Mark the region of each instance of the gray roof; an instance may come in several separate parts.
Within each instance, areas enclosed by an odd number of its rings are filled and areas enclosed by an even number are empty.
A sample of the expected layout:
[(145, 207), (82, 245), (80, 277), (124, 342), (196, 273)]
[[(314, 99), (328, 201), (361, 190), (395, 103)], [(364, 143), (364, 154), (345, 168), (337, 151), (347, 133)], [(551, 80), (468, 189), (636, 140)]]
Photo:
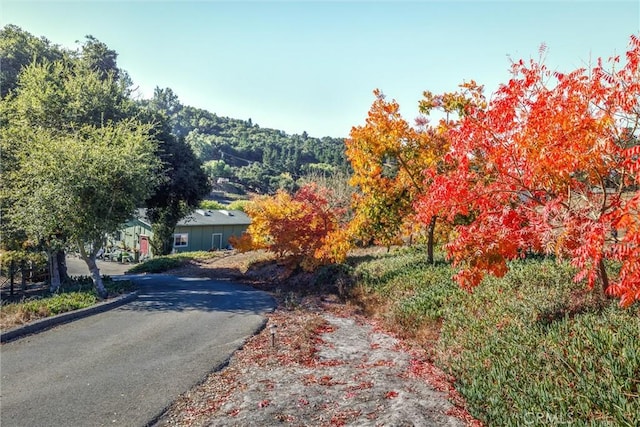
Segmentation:
[[(235, 210), (209, 210), (197, 209), (176, 224), (179, 226), (186, 227), (208, 225), (249, 225), (251, 221), (250, 217), (241, 211)], [(138, 220), (150, 226), (150, 223), (146, 215), (146, 209), (138, 209), (136, 216)]]
[(218, 225), (249, 225), (251, 221), (250, 217), (241, 211), (235, 210), (210, 210), (196, 209), (192, 214), (178, 222), (178, 226)]

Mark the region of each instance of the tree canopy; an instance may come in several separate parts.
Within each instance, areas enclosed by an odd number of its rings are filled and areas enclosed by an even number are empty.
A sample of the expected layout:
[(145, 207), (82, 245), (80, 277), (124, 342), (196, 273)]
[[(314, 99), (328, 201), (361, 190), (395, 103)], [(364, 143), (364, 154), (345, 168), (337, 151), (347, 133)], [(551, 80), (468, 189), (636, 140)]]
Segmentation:
[[(100, 70), (84, 60), (83, 50), (76, 56), (69, 54), (63, 59), (50, 63), (45, 57), (21, 67), (15, 87), (2, 99), (2, 111), (5, 117), (1, 127), (3, 151), (3, 191), (2, 195), (3, 229), (15, 236), (22, 235), (26, 240), (22, 245), (44, 247), (52, 260), (55, 252), (68, 246), (75, 246), (87, 263), (98, 292), (103, 296), (105, 292), (95, 261), (95, 253), (104, 245), (107, 234), (115, 232), (132, 214), (138, 204), (149, 196), (157, 184), (158, 168), (157, 146), (151, 132), (153, 127), (132, 118), (135, 105), (128, 96), (126, 84), (116, 78), (113, 70)], [(57, 262), (52, 262), (52, 289), (59, 285)]]

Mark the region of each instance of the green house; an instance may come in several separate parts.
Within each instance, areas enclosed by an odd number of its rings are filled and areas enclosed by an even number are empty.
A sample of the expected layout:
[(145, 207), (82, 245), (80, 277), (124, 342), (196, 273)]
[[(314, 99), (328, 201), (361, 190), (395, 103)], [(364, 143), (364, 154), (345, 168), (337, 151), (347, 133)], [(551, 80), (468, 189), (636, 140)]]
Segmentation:
[[(244, 212), (235, 210), (207, 210), (197, 209), (177, 224), (174, 233), (173, 246), (174, 252), (206, 251), (230, 248), (229, 238), (233, 236), (239, 237), (244, 233), (252, 221)], [(139, 210), (135, 218), (126, 223), (116, 239), (124, 246), (138, 251), (141, 258), (152, 256), (149, 240), (152, 236), (151, 225), (146, 216), (144, 210)]]

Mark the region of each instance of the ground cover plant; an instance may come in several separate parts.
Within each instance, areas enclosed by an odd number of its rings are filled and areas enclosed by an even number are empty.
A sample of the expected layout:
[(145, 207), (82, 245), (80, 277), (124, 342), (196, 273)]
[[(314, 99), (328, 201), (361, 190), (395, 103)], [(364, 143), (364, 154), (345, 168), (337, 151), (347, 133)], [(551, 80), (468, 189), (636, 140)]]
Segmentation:
[(575, 268), (543, 257), (512, 262), (504, 278), (487, 277), (473, 292), (462, 291), (451, 279), (452, 268), (444, 263), (432, 266), (422, 260), (426, 256), (418, 251), (403, 250), (370, 258), (356, 266), (354, 272), (357, 282), (354, 294), (370, 312), (375, 312), (403, 334), (422, 339), (426, 346), (433, 345), (432, 356), (437, 364), (456, 379), (456, 387), (468, 403), (471, 414), (489, 425), (540, 425), (631, 426), (640, 424), (640, 345), (637, 340), (640, 335), (640, 304), (636, 303), (627, 309), (621, 309), (615, 300), (603, 300), (599, 294), (587, 291), (583, 283), (574, 283)]
[[(71, 311), (89, 307), (101, 300), (96, 292), (91, 278), (86, 276), (73, 278), (66, 282), (55, 293), (45, 292), (16, 302), (2, 303), (0, 313), (0, 328), (5, 329), (43, 318)], [(115, 281), (104, 275), (103, 280), (109, 296), (115, 296), (135, 290), (133, 283), (127, 280)]]

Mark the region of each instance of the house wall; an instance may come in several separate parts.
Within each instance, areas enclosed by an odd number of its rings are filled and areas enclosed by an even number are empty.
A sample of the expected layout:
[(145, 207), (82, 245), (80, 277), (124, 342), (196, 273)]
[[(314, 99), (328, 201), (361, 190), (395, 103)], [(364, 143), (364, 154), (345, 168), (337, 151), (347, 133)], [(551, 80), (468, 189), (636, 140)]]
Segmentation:
[[(139, 221), (135, 220), (128, 223), (126, 225), (120, 232), (120, 241), (124, 244), (126, 248), (131, 249), (139, 249), (139, 239), (140, 235), (152, 236), (151, 230), (149, 226)], [(149, 248), (150, 253), (152, 248)], [(118, 242), (115, 243), (120, 246)]]
[[(230, 245), (229, 238), (233, 236), (241, 236), (247, 229), (249, 225), (203, 225), (177, 226), (174, 233), (188, 233), (188, 246), (175, 248), (175, 252), (204, 251), (212, 250), (212, 234), (217, 233), (222, 234), (222, 249), (226, 248)], [(119, 247), (123, 244), (130, 249), (139, 249), (139, 235), (153, 236), (150, 227), (146, 224), (138, 220), (132, 220), (125, 225), (123, 229), (119, 232), (119, 239), (111, 243)]]
[(213, 234), (222, 234), (222, 250), (229, 246), (229, 238), (232, 236), (240, 236), (247, 229), (248, 225), (204, 225), (202, 226), (177, 226), (174, 233), (188, 233), (188, 246), (184, 247), (175, 248), (176, 252), (200, 251), (198, 250), (207, 251), (212, 249), (213, 238)]

